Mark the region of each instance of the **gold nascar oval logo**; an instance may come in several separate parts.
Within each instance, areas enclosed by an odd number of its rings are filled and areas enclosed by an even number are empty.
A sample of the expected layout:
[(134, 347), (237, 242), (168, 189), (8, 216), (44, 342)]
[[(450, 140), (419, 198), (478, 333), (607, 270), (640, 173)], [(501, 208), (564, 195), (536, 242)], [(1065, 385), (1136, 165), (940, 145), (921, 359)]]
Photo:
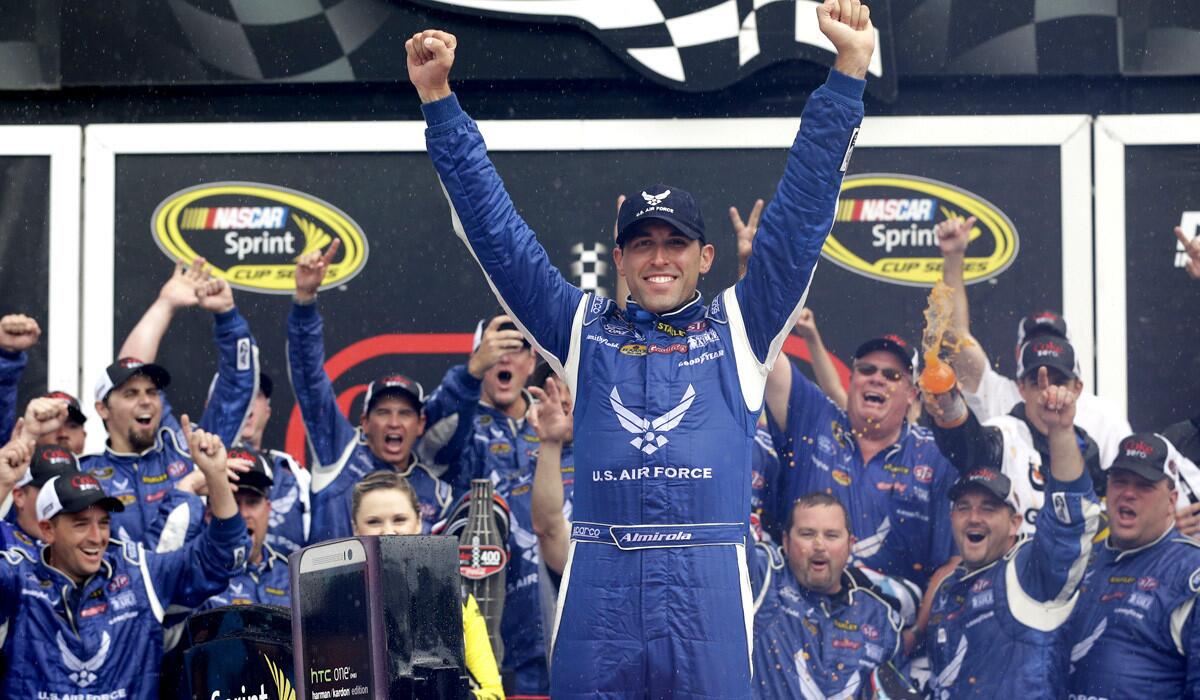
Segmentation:
[(152, 230), (157, 245), (173, 260), (189, 264), (199, 255), (209, 262), (213, 274), (226, 280), (235, 288), (263, 293), (288, 294), (294, 292), (294, 268), (296, 259), (308, 251), (326, 248), (335, 238), (341, 240), (341, 251), (329, 266), (320, 289), (327, 289), (347, 282), (362, 270), (367, 260), (368, 246), (361, 227), (345, 213), (331, 204), (310, 195), (275, 185), (249, 182), (221, 182), (195, 186), (176, 192), (159, 204), (152, 218)]
[(1019, 239), (1012, 221), (994, 205), (976, 194), (944, 182), (901, 174), (864, 174), (845, 177), (832, 231), (822, 251), (823, 257), (853, 272), (882, 281), (909, 286), (929, 287), (941, 279), (943, 264), (934, 228), (937, 223), (952, 217), (962, 218), (977, 217), (977, 223), (971, 232), (964, 267), (965, 282), (971, 283), (995, 277), (1011, 265), (1018, 253)]

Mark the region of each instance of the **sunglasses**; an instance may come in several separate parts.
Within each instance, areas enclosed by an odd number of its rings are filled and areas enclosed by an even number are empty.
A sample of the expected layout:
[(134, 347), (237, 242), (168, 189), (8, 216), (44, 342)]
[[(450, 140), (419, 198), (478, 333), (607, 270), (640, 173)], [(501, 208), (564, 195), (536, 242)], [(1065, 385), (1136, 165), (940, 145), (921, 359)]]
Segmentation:
[(854, 364), (853, 368), (855, 372), (865, 376), (873, 376), (877, 371), (881, 372), (883, 377), (890, 382), (898, 382), (907, 375), (901, 371), (890, 367), (879, 367), (871, 363), (865, 362), (859, 362)]

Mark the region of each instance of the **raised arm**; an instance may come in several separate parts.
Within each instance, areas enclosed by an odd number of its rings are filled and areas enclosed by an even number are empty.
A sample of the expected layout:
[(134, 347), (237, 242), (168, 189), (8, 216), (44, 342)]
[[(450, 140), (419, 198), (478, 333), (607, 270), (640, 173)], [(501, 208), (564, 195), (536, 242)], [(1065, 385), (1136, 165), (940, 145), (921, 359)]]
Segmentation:
[(198, 291), (200, 307), (214, 314), (214, 339), (218, 352), (218, 370), (203, 414), (198, 422), (201, 428), (218, 436), (225, 444), (232, 445), (238, 442), (253, 399), (258, 390), (259, 368), (257, 346), (247, 321), (236, 308), (231, 287), (224, 279), (211, 278)]
[(973, 394), (977, 391), (988, 364), (988, 358), (980, 345), (970, 333), (969, 306), (964, 277), (965, 255), (976, 221), (975, 217), (964, 219), (953, 217), (938, 223), (935, 230), (943, 259), (943, 282), (953, 290), (952, 331), (958, 344), (957, 350), (949, 355), (948, 360), (965, 390)]
[(197, 257), (190, 267), (185, 268), (181, 263), (177, 263), (171, 276), (162, 286), (158, 296), (127, 336), (118, 353), (118, 357), (133, 357), (147, 363), (155, 362), (161, 341), (168, 329), (176, 312), (180, 309), (199, 305), (198, 290), (208, 277), (205, 258)]
[(548, 568), (561, 574), (565, 568), (569, 547), (570, 525), (564, 514), (565, 495), (561, 469), (561, 457), (564, 443), (569, 437), (574, 416), (564, 410), (561, 393), (554, 378), (546, 380), (546, 388), (530, 387), (530, 391), (538, 401), (531, 415), (540, 443), (531, 500), (532, 527), (537, 536), (541, 554)]
[(837, 199), (863, 112), (862, 95), (866, 70), (875, 47), (874, 30), (869, 18), (869, 9), (856, 0), (828, 0), (817, 8), (820, 29), (838, 50), (837, 59), (826, 83), (811, 94), (802, 116), (799, 132), (790, 150), (785, 171), (775, 193), (764, 212), (744, 278), (724, 297), (735, 332), (742, 326), (764, 378), (802, 308), (820, 251), (832, 226)]
[(828, 351), (824, 345), (813, 314), (809, 308), (803, 308), (795, 326), (798, 335), (805, 340), (809, 350), (813, 371), (819, 387), (840, 409), (845, 410), (847, 403), (847, 394)]
[(33, 318), (20, 314), (11, 314), (0, 317), (0, 439), (7, 440), (11, 435), (16, 419), (19, 382), (27, 362), (27, 352), (40, 340), (41, 328)]
[(29, 467), (35, 444), (31, 441), (18, 438), (14, 438), (0, 448), (0, 502), (6, 500)]
[(525, 332), (556, 372), (564, 372), (576, 328), (586, 312), (583, 292), (568, 283), (550, 261), (529, 226), (519, 216), (486, 152), (486, 147), (473, 120), (463, 112), (449, 86), (448, 77), (459, 42), (453, 35), (433, 29), (417, 33), (406, 42), (408, 74), (420, 97), (427, 125), (426, 138), (428, 151), (450, 204), (453, 228), (481, 266), (490, 286), (518, 327)]
[(341, 243), (336, 239), (325, 252), (312, 251), (300, 257), (296, 266), (296, 295), (287, 323), (289, 375), (302, 415), (310, 448), (318, 465), (330, 465), (336, 462), (347, 444), (355, 438), (355, 430), (338, 406), (332, 384), (324, 368), (325, 350), (323, 339), (323, 323), (316, 306), (317, 290)]

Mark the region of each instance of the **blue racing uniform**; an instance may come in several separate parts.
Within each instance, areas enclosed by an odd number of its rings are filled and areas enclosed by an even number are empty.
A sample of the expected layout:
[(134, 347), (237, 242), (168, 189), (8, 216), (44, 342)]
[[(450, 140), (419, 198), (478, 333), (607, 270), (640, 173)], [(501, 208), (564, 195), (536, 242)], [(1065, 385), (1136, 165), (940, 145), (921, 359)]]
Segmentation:
[(263, 453), (271, 460), (273, 484), (269, 493), (271, 505), (267, 543), (284, 558), (307, 544), (311, 526), (310, 473), (298, 465), (291, 456), (284, 452), (268, 450)]
[(17, 417), (18, 390), (20, 379), (27, 362), (27, 353), (23, 352), (13, 353), (6, 350), (0, 349), (0, 434), (6, 442), (13, 431)]
[(865, 462), (852, 430), (848, 415), (793, 365), (786, 430), (780, 432), (774, 420), (770, 423), (775, 441), (782, 453), (778, 478), (771, 486), (775, 493), (770, 520), (786, 522), (788, 510), (796, 499), (814, 491), (831, 494), (845, 506), (857, 541), (852, 551), (856, 561), (887, 575), (906, 579), (924, 588), (930, 575), (954, 553), (948, 493), (958, 474), (951, 464), (942, 456), (930, 431), (906, 422), (896, 443)]
[(1033, 536), (1022, 535), (1006, 555), (991, 564), (970, 572), (961, 566), (943, 580), (935, 592), (925, 639), (932, 670), (931, 686), (933, 700), (968, 698), (1062, 698), (1067, 674), (1066, 623), (1071, 611), (1079, 605), (1077, 591), (1099, 523), (1100, 507), (1093, 492), (1090, 476), (1085, 472), (1077, 481), (1057, 483), (1050, 474), (1046, 481), (1046, 502), (1054, 505), (1040, 510)]
[[(160, 425), (154, 445), (140, 453), (118, 453), (108, 447), (101, 453), (80, 458), (81, 471), (87, 472), (100, 481), (105, 493), (120, 500), (126, 510), (112, 514), (111, 526), (114, 537), (127, 541), (147, 543), (153, 549), (160, 543), (148, 539), (148, 531), (159, 514), (163, 499), (170, 497), (176, 482), (192, 471), (193, 466), (180, 425), (164, 392)], [(220, 436), (224, 444), (231, 445), (237, 440), (257, 389), (258, 374), (257, 353), (253, 352), (254, 341), (246, 321), (236, 309), (215, 315), (214, 333), (219, 355), (218, 375), (208, 403), (198, 424), (200, 428)]]
[(32, 557), (36, 557), (42, 544), (40, 540), (29, 536), (16, 523), (5, 520), (0, 520), (0, 551), (16, 548), (25, 551)]
[[(574, 523), (553, 643), (551, 695), (556, 698), (677, 697), (750, 698), (750, 595), (745, 546), (749, 525), (752, 448), (767, 374), (802, 306), (813, 269), (829, 230), (854, 133), (862, 117), (862, 82), (833, 71), (828, 81), (810, 97), (780, 185), (764, 213), (746, 277), (707, 304), (699, 294), (673, 311), (656, 315), (630, 300), (626, 309), (570, 285), (553, 266), (531, 230), (514, 209), (475, 124), (452, 96), (423, 105), (428, 151), (452, 207), (452, 224), (479, 264), (507, 312), (573, 392), (575, 427)], [(670, 208), (669, 191), (646, 199)]]
[(1075, 700), (1115, 700), (1119, 698), (1175, 698), (1200, 699), (1200, 614), (1195, 607), (1200, 591), (1200, 543), (1171, 527), (1159, 539), (1141, 548), (1123, 551), (1112, 548), (1107, 541), (1097, 544), (1080, 588), (1080, 598), (1068, 623), (1067, 643), (1070, 651), (1070, 673), (1065, 697)]
[[(311, 481), (312, 516), (309, 543), (351, 536), (351, 497), (354, 484), (373, 471), (395, 469), (372, 453), (360, 428), (355, 428), (341, 412), (332, 384), (324, 368), (325, 356), (322, 321), (315, 304), (294, 304), (288, 319), (289, 376), (300, 408), (312, 457), (310, 469)], [(470, 414), (478, 401), (480, 382), (469, 374), (463, 366), (456, 366), (447, 372), (441, 385), (426, 400), (423, 409), (427, 431), (433, 430), (443, 420), (458, 420), (459, 414)], [(418, 450), (413, 449), (409, 467), (402, 473), (414, 488), (420, 505), (423, 532), (428, 533), (432, 525), (447, 515), (454, 498), (450, 484), (438, 478), (438, 471), (418, 458)]]
[(227, 589), (210, 598), (197, 609), (201, 611), (224, 606), (235, 605), (265, 604), (290, 607), (290, 581), (287, 557), (263, 544), (262, 559), (258, 564), (247, 563), (244, 569), (230, 580)]
[[(549, 687), (549, 677), (546, 664), (547, 632), (553, 621), (553, 586), (547, 581), (532, 523), (532, 489), (540, 441), (530, 421), (512, 419), (496, 408), (480, 403), (474, 416), (472, 441), (464, 450), (457, 469), (456, 492), (465, 492), (473, 478), (489, 478), (500, 496), (508, 503), (511, 515), (509, 545), (510, 557), (506, 572), (506, 591), (501, 630), (504, 646), (503, 671), (513, 673), (515, 693), (525, 695), (547, 694)], [(566, 509), (570, 507), (571, 492), (573, 461), (571, 447), (564, 446), (561, 461), (564, 483)]]
[(760, 543), (756, 548), (751, 568), (755, 597), (754, 636), (754, 685), (756, 697), (766, 700), (796, 699), (805, 700), (845, 699), (854, 698), (866, 677), (876, 668), (888, 662), (900, 651), (901, 621), (899, 614), (871, 588), (860, 584), (848, 568), (843, 574), (841, 590), (832, 596), (810, 590), (799, 584), (777, 548)]
[(0, 557), (0, 629), (7, 633), (3, 648), (9, 671), (4, 681), (4, 697), (55, 700), (93, 698), (148, 700), (158, 697), (159, 673), (164, 647), (163, 613), (169, 608), (193, 608), (224, 589), (232, 576), (242, 569), (250, 543), (241, 516), (212, 521), (202, 534), (180, 550), (166, 554), (148, 553), (141, 544), (111, 540), (98, 573), (79, 585), (44, 562), (42, 553), (32, 558), (20, 550), (7, 550)]

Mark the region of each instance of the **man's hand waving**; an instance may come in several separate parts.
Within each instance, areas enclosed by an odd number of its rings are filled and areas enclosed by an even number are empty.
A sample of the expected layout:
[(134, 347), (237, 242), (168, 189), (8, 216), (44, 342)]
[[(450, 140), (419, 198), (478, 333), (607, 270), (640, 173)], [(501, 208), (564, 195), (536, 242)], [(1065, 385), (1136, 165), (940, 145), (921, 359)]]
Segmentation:
[(837, 58), (833, 68), (846, 75), (864, 80), (875, 48), (875, 31), (869, 16), (869, 8), (859, 0), (826, 0), (817, 9), (820, 30), (834, 45), (837, 50)]
[(438, 30), (428, 29), (413, 35), (405, 44), (407, 55), (407, 67), (410, 80), (417, 90), (423, 104), (449, 96), (451, 92), (448, 81), (448, 76), (454, 61), (457, 39), (451, 34)]

